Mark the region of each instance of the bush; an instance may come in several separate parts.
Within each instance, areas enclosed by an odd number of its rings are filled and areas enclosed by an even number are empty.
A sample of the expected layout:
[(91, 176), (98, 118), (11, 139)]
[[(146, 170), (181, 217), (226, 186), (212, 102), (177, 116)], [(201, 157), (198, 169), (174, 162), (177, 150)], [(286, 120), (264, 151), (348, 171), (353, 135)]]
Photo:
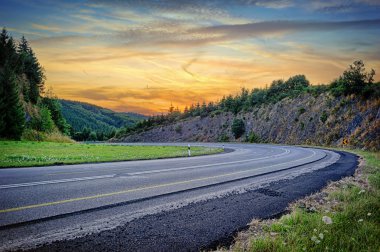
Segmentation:
[(40, 111), (41, 119), (42, 122), (41, 127), (42, 125), (41, 130), (48, 133), (49, 133), (53, 131), (55, 125), (53, 119), (52, 121), (51, 113), (49, 109), (45, 107), (42, 107)]
[(21, 140), (26, 141), (37, 141), (54, 142), (67, 143), (71, 143), (76, 142), (64, 134), (63, 134), (58, 130), (56, 129), (53, 131), (49, 133), (42, 132), (31, 129), (25, 129), (23, 133)]
[(48, 133), (53, 131), (55, 127), (55, 125), (51, 117), (51, 114), (49, 109), (44, 106), (40, 108), (39, 114), (36, 115), (32, 118), (31, 123), (31, 128), (38, 131), (44, 132), (48, 132)]
[(235, 138), (237, 139), (241, 137), (245, 131), (245, 127), (244, 123), (242, 119), (234, 119), (231, 128), (231, 130)]
[(305, 108), (301, 107), (299, 110), (299, 115), (303, 114), (306, 110)]
[(248, 137), (248, 141), (251, 143), (259, 143), (261, 141), (259, 136), (253, 132), (251, 132)]
[(300, 124), (301, 130), (303, 130), (305, 126), (305, 125), (302, 121)]
[(67, 135), (71, 134), (70, 133), (70, 126), (66, 121), (62, 114), (61, 110), (62, 110), (61, 106), (59, 102), (56, 98), (42, 97), (41, 102), (42, 106), (47, 108), (50, 111), (51, 117), (55, 124), (61, 132)]
[(322, 115), (320, 117), (321, 122), (324, 123), (327, 121), (328, 116), (326, 112), (327, 111), (323, 111)]
[(218, 139), (219, 142), (228, 142), (229, 140), (229, 138), (224, 132)]
[(97, 139), (97, 137), (96, 132), (92, 131), (89, 136), (88, 140), (91, 141), (96, 141)]
[(43, 133), (32, 129), (25, 129), (22, 135), (21, 140), (32, 141), (43, 141), (44, 139)]
[(212, 111), (210, 115), (212, 116), (210, 117), (213, 117), (221, 114), (223, 111), (218, 109), (219, 110)]
[(182, 134), (182, 125), (176, 125), (175, 130), (175, 132), (180, 134), (181, 132)]
[(362, 60), (354, 61), (352, 65), (350, 65), (348, 69), (344, 71), (342, 76), (341, 76), (336, 80), (331, 83), (331, 93), (335, 96), (355, 94), (362, 95), (364, 94), (367, 86), (372, 84), (374, 79), (375, 72), (372, 68), (370, 72), (366, 72), (363, 61)]

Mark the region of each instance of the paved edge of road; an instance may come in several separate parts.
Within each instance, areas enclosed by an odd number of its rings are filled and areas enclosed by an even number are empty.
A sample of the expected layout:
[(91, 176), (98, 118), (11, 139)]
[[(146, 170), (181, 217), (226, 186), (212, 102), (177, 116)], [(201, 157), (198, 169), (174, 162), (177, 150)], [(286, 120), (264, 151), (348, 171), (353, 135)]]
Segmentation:
[[(196, 203), (177, 209), (146, 216), (132, 221), (123, 226), (78, 238), (71, 240), (64, 240), (58, 241), (38, 247), (35, 251), (102, 251), (111, 249), (114, 245), (125, 250), (137, 251), (194, 251), (215, 249), (220, 246), (226, 246), (230, 245), (236, 232), (243, 230), (253, 218), (274, 218), (283, 214), (288, 204), (298, 199), (318, 191), (327, 185), (328, 181), (335, 181), (347, 176), (353, 175), (358, 164), (358, 156), (344, 151), (334, 151), (342, 156), (337, 162), (324, 168), (289, 179), (272, 182), (268, 186), (243, 193), (230, 195), (222, 198), (212, 199)], [(139, 232), (139, 240), (134, 236)]]
[(86, 209), (78, 211), (46, 217), (34, 220), (27, 221), (6, 225), (0, 226), (0, 230), (7, 230), (7, 229), (19, 227), (27, 225), (39, 223), (52, 220), (59, 219), (71, 216), (78, 215), (86, 213), (98, 211), (116, 207), (123, 206), (135, 203), (169, 196), (186, 192), (194, 191), (221, 185), (247, 180), (252, 178), (265, 176), (267, 175), (289, 170), (299, 167), (317, 162), (325, 158), (327, 156), (323, 156), (315, 160), (307, 162), (302, 164), (296, 165), (286, 168), (274, 171), (267, 172), (256, 175), (247, 176), (242, 178), (238, 178), (226, 181), (218, 182), (212, 184), (200, 186), (193, 188), (186, 189), (178, 191), (166, 193), (149, 197), (116, 203), (98, 207)]
[[(359, 164), (359, 156), (353, 153), (345, 151), (341, 151), (330, 149), (325, 149), (322, 147), (311, 147), (299, 146), (305, 148), (310, 148), (324, 150), (328, 150), (339, 154), (340, 158), (337, 162), (326, 167), (312, 172), (311, 174), (304, 174), (298, 177), (294, 178), (294, 180), (300, 177), (308, 177), (312, 176), (319, 177), (318, 174), (328, 172), (327, 170), (332, 169), (338, 169), (343, 164), (348, 168), (339, 176), (329, 180), (323, 180), (324, 184), (323, 186), (303, 195), (298, 198), (294, 198), (293, 201), (297, 200), (317, 192), (324, 188), (330, 182), (337, 181), (345, 177), (354, 175), (355, 171)], [(216, 250), (220, 247), (228, 247), (233, 244), (235, 235), (240, 232), (248, 229), (247, 225), (234, 230), (230, 235), (221, 238), (212, 242), (206, 246), (201, 249), (207, 251), (212, 250)], [(277, 219), (284, 215), (288, 213), (286, 206), (282, 211), (277, 212), (264, 215), (259, 219)], [(350, 156), (352, 161), (345, 163), (341, 163), (344, 156)], [(279, 181), (271, 183), (268, 187), (269, 187), (273, 184), (278, 184), (284, 181)], [(293, 180), (285, 180), (285, 182), (292, 181)], [(288, 202), (289, 205), (292, 201)], [(257, 190), (261, 190), (261, 188)]]

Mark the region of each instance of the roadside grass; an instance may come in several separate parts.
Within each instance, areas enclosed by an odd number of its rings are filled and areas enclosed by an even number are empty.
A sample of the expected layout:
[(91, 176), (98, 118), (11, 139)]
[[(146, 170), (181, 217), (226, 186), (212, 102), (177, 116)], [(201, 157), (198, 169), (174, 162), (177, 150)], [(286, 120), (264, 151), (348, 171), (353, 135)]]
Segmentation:
[[(95, 162), (118, 161), (153, 159), (175, 157), (186, 157), (188, 154), (187, 147), (183, 146), (126, 146), (118, 145), (96, 144), (63, 143), (47, 142), (23, 141), (0, 141), (0, 167), (14, 167), (37, 166), (60, 164), (73, 164)], [(199, 147), (193, 146), (191, 149), (191, 155), (195, 156), (218, 153), (224, 151), (220, 148)]]
[(235, 239), (235, 243), (232, 248), (233, 251), (258, 251), (262, 252), (279, 251), (380, 251), (380, 152), (372, 152), (345, 150), (357, 154), (363, 158), (354, 177), (349, 177), (332, 183), (320, 192), (297, 201), (289, 207), (290, 213), (277, 220), (253, 220), (248, 231), (239, 234)]

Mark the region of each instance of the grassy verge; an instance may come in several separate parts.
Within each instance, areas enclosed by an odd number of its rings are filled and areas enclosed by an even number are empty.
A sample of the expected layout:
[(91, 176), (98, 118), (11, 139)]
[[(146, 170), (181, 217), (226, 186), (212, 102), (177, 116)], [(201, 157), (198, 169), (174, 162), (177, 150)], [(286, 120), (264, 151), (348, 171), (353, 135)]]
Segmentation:
[[(171, 146), (128, 146), (112, 145), (90, 144), (66, 143), (43, 142), (23, 141), (0, 141), (0, 167), (14, 167), (37, 166), (57, 164), (73, 164), (91, 162), (120, 161), (125, 160), (132, 160), (151, 159), (175, 157), (183, 157), (187, 156), (187, 147)], [(192, 156), (218, 153), (224, 151), (220, 148), (192, 147), (191, 152)]]
[(232, 248), (233, 251), (375, 251), (380, 252), (380, 152), (351, 151), (363, 157), (354, 177), (349, 177), (337, 182), (333, 182), (320, 192), (297, 201), (289, 207), (290, 213), (277, 220), (253, 220), (248, 231), (241, 233), (236, 237), (236, 241)]

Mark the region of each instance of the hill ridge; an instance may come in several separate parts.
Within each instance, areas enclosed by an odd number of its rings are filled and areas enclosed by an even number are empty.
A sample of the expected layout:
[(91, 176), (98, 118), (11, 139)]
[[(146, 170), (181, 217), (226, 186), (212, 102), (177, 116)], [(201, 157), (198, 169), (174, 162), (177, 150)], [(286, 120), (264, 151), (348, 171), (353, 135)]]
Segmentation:
[(86, 127), (93, 131), (109, 132), (118, 128), (126, 126), (132, 126), (141, 120), (145, 119), (147, 117), (138, 113), (128, 112), (116, 112), (110, 109), (106, 108), (96, 105), (85, 102), (76, 101), (63, 99), (58, 99), (62, 107), (62, 113), (68, 123), (72, 126), (74, 131), (82, 131)]

